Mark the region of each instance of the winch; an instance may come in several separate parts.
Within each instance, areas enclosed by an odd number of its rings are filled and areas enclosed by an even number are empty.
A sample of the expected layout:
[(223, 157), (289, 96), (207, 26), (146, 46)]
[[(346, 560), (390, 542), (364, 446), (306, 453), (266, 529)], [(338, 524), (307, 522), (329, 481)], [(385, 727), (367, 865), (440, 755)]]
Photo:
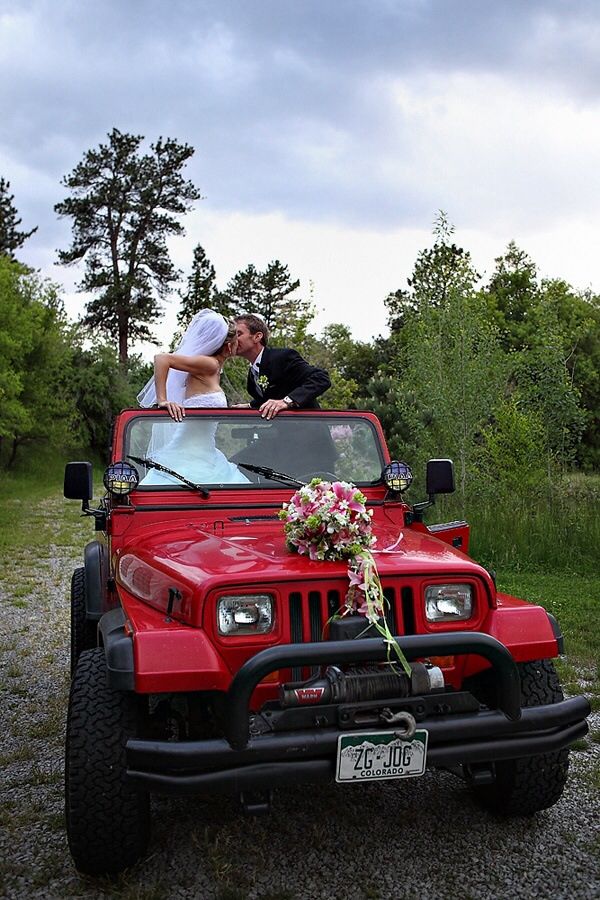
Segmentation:
[(280, 702), (283, 707), (337, 703), (354, 703), (381, 699), (402, 698), (429, 693), (444, 689), (445, 685), (442, 671), (439, 667), (417, 662), (410, 663), (411, 675), (387, 667), (369, 668), (354, 668), (348, 671), (343, 671), (335, 666), (329, 666), (322, 675), (318, 675), (304, 682), (289, 683), (282, 686), (280, 690)]

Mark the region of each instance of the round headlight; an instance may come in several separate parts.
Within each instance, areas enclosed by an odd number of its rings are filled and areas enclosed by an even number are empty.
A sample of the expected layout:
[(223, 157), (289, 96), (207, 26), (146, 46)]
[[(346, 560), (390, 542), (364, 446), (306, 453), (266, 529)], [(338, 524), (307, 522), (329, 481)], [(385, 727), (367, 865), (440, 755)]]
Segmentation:
[(139, 475), (137, 469), (129, 463), (124, 461), (118, 461), (108, 466), (104, 473), (103, 479), (103, 483), (107, 491), (112, 494), (118, 496), (123, 496), (128, 494), (137, 487), (139, 480)]
[(395, 492), (402, 492), (408, 489), (413, 479), (411, 468), (405, 463), (397, 461), (392, 461), (383, 469), (382, 477), (389, 490)]

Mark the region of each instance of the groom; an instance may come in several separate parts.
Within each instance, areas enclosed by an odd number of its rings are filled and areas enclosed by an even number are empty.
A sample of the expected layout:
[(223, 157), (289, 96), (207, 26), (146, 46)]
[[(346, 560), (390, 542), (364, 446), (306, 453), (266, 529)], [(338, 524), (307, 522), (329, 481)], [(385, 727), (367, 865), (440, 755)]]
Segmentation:
[(235, 319), (238, 343), (236, 353), (250, 362), (247, 383), (247, 389), (252, 398), (249, 407), (259, 409), (263, 418), (272, 419), (281, 411), (296, 408), (320, 408), (316, 398), (329, 389), (331, 382), (326, 371), (311, 365), (293, 349), (268, 347), (268, 327), (259, 317), (252, 314), (244, 314)]

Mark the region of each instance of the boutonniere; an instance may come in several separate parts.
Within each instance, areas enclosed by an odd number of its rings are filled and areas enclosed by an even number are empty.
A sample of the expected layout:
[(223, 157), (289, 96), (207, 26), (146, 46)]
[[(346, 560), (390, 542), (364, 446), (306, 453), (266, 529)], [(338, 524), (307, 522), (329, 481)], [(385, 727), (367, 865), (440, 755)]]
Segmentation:
[(264, 375), (259, 375), (257, 379), (257, 383), (264, 392), (269, 387), (269, 381), (268, 376)]

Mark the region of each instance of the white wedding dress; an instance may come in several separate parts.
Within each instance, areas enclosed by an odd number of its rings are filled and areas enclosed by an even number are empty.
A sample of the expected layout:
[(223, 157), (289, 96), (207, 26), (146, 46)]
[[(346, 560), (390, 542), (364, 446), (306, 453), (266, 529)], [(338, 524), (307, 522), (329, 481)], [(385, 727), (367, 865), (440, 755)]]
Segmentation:
[[(209, 419), (190, 418), (186, 421), (161, 423), (153, 427), (152, 439), (147, 454), (149, 458), (176, 471), (194, 484), (244, 484), (250, 481), (216, 446), (215, 438), (219, 423)], [(227, 400), (224, 393), (220, 390), (212, 392), (194, 395), (185, 399), (183, 405), (187, 408), (227, 408)], [(182, 485), (181, 481), (167, 473), (151, 468), (139, 485)], [(161, 444), (160, 449), (156, 449), (157, 444)]]

